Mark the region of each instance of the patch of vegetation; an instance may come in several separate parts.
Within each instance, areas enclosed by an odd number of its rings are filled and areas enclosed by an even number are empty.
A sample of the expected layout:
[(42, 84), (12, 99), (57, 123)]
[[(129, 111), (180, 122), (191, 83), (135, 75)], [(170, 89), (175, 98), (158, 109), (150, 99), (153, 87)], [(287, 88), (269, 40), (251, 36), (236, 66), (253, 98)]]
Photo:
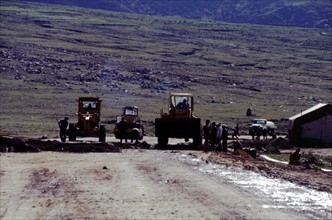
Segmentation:
[(285, 161), (288, 162), (289, 160), (290, 153), (281, 153), (277, 154), (273, 153), (267, 153), (266, 155), (269, 157), (273, 158), (273, 159), (281, 161)]
[[(301, 156), (300, 162), (305, 166), (306, 166), (309, 168), (321, 168), (325, 169), (332, 170), (332, 156), (323, 156), (315, 154), (311, 151), (307, 153), (302, 153)], [(286, 153), (278, 154), (268, 153), (270, 154), (266, 154), (267, 156), (277, 160), (282, 161), (289, 162), (289, 159), (290, 153)]]

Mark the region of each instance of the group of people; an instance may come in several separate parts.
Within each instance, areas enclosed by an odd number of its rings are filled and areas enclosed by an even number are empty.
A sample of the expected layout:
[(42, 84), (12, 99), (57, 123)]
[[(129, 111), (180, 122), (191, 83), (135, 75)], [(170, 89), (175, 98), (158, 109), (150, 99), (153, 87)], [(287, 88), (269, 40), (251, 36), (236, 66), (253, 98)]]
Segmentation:
[[(210, 149), (214, 150), (227, 152), (227, 144), (229, 132), (230, 128), (225, 125), (221, 125), (221, 123), (211, 122), (210, 120), (206, 120), (204, 127), (203, 125), (204, 146), (204, 150), (205, 152), (209, 150)], [(231, 129), (234, 131), (232, 137), (233, 138), (238, 138), (239, 132), (239, 130), (238, 123), (234, 129)]]
[(260, 128), (251, 133), (252, 139), (253, 140), (255, 139), (255, 135), (256, 135), (256, 139), (259, 140), (260, 140), (261, 135), (263, 138), (263, 140), (267, 140), (268, 136), (268, 130), (264, 127), (265, 128)]

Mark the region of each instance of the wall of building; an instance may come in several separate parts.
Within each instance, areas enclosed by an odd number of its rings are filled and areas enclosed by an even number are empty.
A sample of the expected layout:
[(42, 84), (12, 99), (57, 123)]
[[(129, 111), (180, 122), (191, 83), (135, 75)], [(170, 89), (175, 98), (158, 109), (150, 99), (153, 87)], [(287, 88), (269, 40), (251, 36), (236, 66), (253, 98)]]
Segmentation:
[(332, 144), (332, 115), (327, 115), (317, 120), (307, 123), (303, 124), (302, 127), (301, 138), (305, 139), (309, 139), (320, 140), (321, 143), (325, 146), (331, 146)]

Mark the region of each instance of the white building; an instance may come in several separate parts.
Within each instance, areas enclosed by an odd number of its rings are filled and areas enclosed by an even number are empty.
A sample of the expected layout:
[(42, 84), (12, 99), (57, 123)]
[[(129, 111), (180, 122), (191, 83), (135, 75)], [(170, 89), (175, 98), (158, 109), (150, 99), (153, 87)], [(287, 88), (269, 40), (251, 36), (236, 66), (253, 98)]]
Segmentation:
[(289, 143), (300, 146), (317, 146), (332, 147), (332, 104), (324, 104), (320, 103), (290, 118), (289, 119), (288, 127), (288, 131)]

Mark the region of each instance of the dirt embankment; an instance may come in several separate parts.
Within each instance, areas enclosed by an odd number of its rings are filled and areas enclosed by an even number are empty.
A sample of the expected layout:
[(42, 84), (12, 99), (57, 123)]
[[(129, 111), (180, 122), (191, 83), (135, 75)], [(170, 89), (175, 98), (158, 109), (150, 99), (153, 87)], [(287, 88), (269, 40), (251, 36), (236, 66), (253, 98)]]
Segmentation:
[(71, 152), (81, 153), (88, 152), (120, 152), (119, 144), (114, 143), (109, 143), (93, 142), (95, 143), (87, 142), (63, 143), (58, 141), (54, 141), (39, 139), (22, 138), (0, 137), (0, 152), (33, 152), (48, 151)]

